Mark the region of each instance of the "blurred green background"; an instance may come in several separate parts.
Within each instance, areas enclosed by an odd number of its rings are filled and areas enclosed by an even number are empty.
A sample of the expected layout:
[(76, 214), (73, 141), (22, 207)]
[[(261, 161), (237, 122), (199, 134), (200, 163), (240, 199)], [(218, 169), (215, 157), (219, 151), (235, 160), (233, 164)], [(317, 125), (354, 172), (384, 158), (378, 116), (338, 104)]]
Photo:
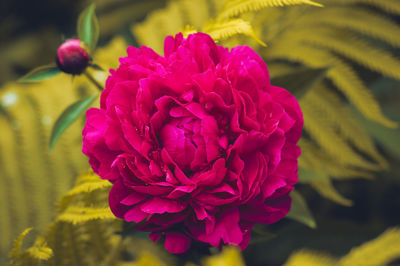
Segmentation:
[[(79, 14), (92, 1), (62, 0), (52, 1), (2, 0), (0, 5), (0, 96), (2, 103), (0, 110), (0, 263), (4, 262), (12, 241), (25, 227), (34, 226), (39, 233), (53, 217), (54, 201), (72, 186), (75, 177), (88, 168), (87, 160), (80, 152), (80, 131), (83, 123), (76, 123), (61, 140), (52, 154), (47, 153), (47, 144), (51, 125), (63, 109), (73, 101), (89, 94), (94, 89), (83, 81), (72, 81), (69, 76), (37, 85), (16, 85), (14, 81), (33, 68), (53, 61), (56, 49), (65, 38), (75, 37), (76, 19)], [(324, 198), (308, 185), (299, 184), (297, 188), (306, 199), (317, 223), (317, 229), (311, 229), (299, 223), (285, 219), (265, 229), (275, 236), (271, 237), (256, 236), (244, 254), (247, 265), (281, 265), (293, 251), (304, 248), (326, 251), (336, 256), (343, 256), (353, 247), (377, 236), (386, 229), (400, 224), (400, 129), (389, 130), (360, 116), (358, 120), (374, 139), (378, 150), (390, 166), (385, 170), (375, 172), (373, 179), (344, 179), (332, 181), (338, 192), (355, 203), (350, 207), (343, 206)], [(158, 0), (96, 0), (96, 4), (101, 33), (99, 47), (106, 46), (117, 36), (123, 37), (120, 42), (97, 56), (105, 60), (105, 65), (115, 67), (117, 60), (108, 62), (105, 53), (123, 54), (124, 46), (122, 39), (129, 45), (138, 45), (143, 42), (132, 33), (132, 26), (143, 21), (155, 10), (166, 7), (168, 1)], [(400, 98), (399, 81), (383, 76), (360, 65), (354, 64), (354, 68), (381, 105), (385, 115), (395, 121), (400, 121)], [(358, 7), (377, 13), (396, 24), (400, 24), (399, 12), (363, 1), (351, 1)], [(387, 44), (376, 41), (376, 46), (389, 51), (397, 61), (400, 55), (398, 47), (387, 48)], [(211, 7), (216, 4), (211, 0), (207, 1)], [(344, 1), (336, 1), (340, 7)], [(268, 43), (261, 33), (260, 38)], [(152, 31), (149, 36), (158, 32)]]

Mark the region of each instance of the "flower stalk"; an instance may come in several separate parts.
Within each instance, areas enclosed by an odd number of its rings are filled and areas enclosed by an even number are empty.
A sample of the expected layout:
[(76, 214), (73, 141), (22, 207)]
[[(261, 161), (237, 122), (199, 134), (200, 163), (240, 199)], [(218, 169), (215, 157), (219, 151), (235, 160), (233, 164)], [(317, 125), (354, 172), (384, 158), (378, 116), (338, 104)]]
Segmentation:
[(99, 82), (93, 77), (92, 73), (91, 73), (86, 69), (83, 73), (92, 84), (95, 85), (97, 89), (99, 89), (100, 92), (104, 90), (104, 89), (103, 85)]

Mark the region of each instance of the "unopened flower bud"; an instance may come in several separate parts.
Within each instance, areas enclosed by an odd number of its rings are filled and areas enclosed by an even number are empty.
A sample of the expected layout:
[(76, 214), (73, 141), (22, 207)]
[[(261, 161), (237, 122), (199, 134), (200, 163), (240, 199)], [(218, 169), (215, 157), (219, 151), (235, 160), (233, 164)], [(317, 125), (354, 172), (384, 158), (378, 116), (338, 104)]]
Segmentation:
[(62, 71), (66, 73), (75, 75), (76, 74), (81, 74), (85, 69), (88, 65), (90, 61), (89, 48), (87, 44), (83, 42), (78, 39), (69, 39), (59, 46), (57, 52), (56, 61), (58, 68)]

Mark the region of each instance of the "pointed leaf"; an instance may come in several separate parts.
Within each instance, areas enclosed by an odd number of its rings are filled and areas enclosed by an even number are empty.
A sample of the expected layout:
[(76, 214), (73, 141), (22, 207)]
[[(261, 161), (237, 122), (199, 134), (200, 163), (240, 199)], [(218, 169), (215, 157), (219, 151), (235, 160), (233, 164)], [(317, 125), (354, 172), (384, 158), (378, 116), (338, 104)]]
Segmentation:
[(287, 216), (287, 217), (296, 221), (304, 224), (312, 228), (316, 228), (316, 223), (308, 207), (306, 202), (301, 194), (296, 191), (292, 191), (290, 195), (292, 199), (292, 203), (291, 208)]
[(367, 119), (357, 110), (354, 108), (352, 109), (354, 116), (368, 132), (371, 136), (389, 152), (393, 155), (399, 157), (400, 155), (400, 141), (399, 143), (400, 136), (400, 132), (398, 129), (394, 129), (383, 126), (377, 123)]
[(257, 41), (261, 45), (265, 47), (267, 46), (263, 41), (259, 39), (255, 33), (253, 28), (249, 22), (242, 19), (232, 19), (225, 21), (211, 21), (203, 27), (202, 31), (208, 34), (216, 41), (220, 41), (239, 34), (243, 34), (247, 36), (251, 37)]
[(17, 258), (20, 254), (21, 249), (23, 242), (23, 241), (25, 237), (33, 228), (27, 228), (22, 232), (14, 242), (14, 244), (13, 248), (10, 252), (9, 254), (9, 258), (13, 259), (17, 259)]
[(302, 68), (288, 74), (276, 77), (271, 80), (271, 84), (284, 88), (291, 92), (296, 98), (300, 98), (311, 88), (316, 84), (323, 80), (327, 72), (328, 68)]
[(97, 18), (95, 14), (95, 6), (96, 5), (92, 4), (81, 13), (78, 19), (77, 30), (79, 39), (89, 45), (92, 53), (96, 47), (97, 42), (99, 37), (99, 26)]
[(277, 235), (268, 231), (267, 230), (265, 226), (260, 224), (256, 224), (252, 229), (252, 233), (253, 232), (258, 235), (263, 237), (272, 238), (276, 237)]
[(97, 97), (99, 95), (93, 95), (85, 98), (74, 103), (65, 109), (65, 110), (56, 121), (52, 130), (50, 141), (50, 151), (54, 147), (55, 143), (65, 130), (91, 105)]
[(342, 196), (335, 188), (332, 183), (330, 178), (327, 174), (319, 172), (302, 169), (299, 169), (299, 182), (306, 183), (310, 184), (318, 193), (324, 197), (329, 199), (339, 204), (346, 206), (352, 206), (352, 201)]
[(36, 68), (31, 71), (18, 80), (18, 82), (24, 83), (37, 82), (51, 78), (55, 76), (61, 72), (61, 70), (59, 70), (55, 64), (49, 64), (51, 65), (47, 65)]

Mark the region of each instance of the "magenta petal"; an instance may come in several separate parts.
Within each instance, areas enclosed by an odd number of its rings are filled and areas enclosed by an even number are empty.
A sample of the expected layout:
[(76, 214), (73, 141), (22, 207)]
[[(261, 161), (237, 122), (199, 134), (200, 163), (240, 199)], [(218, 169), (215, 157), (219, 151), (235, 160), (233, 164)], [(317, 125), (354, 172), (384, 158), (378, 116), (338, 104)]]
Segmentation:
[(153, 232), (149, 234), (149, 238), (154, 242), (158, 241), (161, 237), (162, 235), (162, 233), (160, 232)]
[(182, 233), (176, 232), (167, 232), (166, 235), (165, 242), (165, 246), (166, 250), (172, 253), (177, 254), (183, 253), (189, 249), (191, 244), (191, 239)]
[(207, 232), (204, 227), (195, 225), (191, 226), (191, 233), (201, 241), (207, 242), (214, 246), (220, 246), (221, 241), (226, 244), (230, 244), (239, 245), (243, 240), (243, 234), (239, 226), (239, 212), (237, 208), (232, 208), (222, 212), (217, 220), (214, 228), (211, 232)]
[(287, 195), (280, 198), (268, 201), (265, 203), (258, 203), (243, 205), (240, 208), (240, 215), (242, 220), (253, 222), (265, 224), (269, 224), (274, 223), (278, 221), (286, 216), (290, 209), (291, 202), (291, 198)]
[(128, 206), (137, 204), (138, 203), (142, 201), (147, 198), (145, 195), (137, 193), (132, 192), (131, 194), (130, 194), (126, 197), (122, 199), (120, 203), (121, 203)]
[(126, 206), (121, 204), (121, 199), (125, 198), (129, 194), (129, 190), (125, 187), (119, 179), (114, 183), (109, 193), (109, 205), (111, 210), (115, 216), (119, 218), (123, 218), (124, 214), (130, 208)]
[(123, 218), (127, 221), (129, 222), (133, 222), (131, 221), (138, 223), (142, 221), (146, 218), (147, 218), (149, 214), (142, 211), (141, 211), (139, 206), (137, 205), (133, 207), (128, 211), (126, 212)]
[(177, 200), (168, 199), (156, 197), (154, 197), (146, 201), (141, 204), (141, 210), (145, 212), (150, 214), (159, 213), (159, 214), (164, 213), (174, 213), (183, 211), (186, 207), (188, 203)]

